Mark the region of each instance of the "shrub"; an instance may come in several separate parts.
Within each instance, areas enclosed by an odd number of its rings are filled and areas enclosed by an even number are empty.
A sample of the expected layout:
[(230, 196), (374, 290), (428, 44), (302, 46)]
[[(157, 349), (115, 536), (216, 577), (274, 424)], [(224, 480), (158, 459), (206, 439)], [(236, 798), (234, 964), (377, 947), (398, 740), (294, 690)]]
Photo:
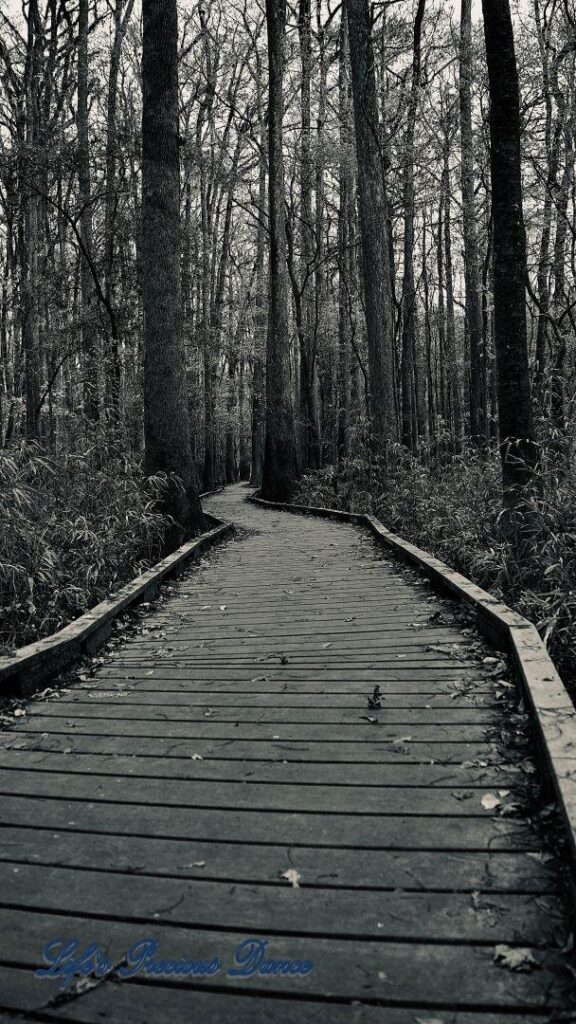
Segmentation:
[(2, 653), (56, 631), (140, 572), (161, 554), (168, 520), (155, 512), (155, 501), (161, 494), (164, 484), (162, 477), (145, 478), (137, 461), (111, 446), (94, 445), (81, 451), (44, 453), (38, 446), (22, 443), (0, 452), (0, 640)]

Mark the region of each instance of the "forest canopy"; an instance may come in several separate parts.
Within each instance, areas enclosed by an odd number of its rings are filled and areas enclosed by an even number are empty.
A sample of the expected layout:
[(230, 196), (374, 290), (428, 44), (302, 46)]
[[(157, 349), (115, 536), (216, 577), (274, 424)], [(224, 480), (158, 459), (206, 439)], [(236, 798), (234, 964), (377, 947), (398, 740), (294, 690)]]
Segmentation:
[[(9, 645), (56, 628), (178, 539), (167, 513), (188, 533), (203, 527), (197, 494), (242, 478), (270, 497), (377, 512), (384, 521), (510, 600), (534, 621), (570, 674), (574, 636), (574, 343), (576, 331), (575, 10), (572, 0), (532, 0), (509, 8), (506, 0), (385, 2), (321, 0), (214, 0), (178, 4), (128, 0), (4, 0), (0, 13), (0, 548), (2, 604), (10, 608), (2, 638)], [(56, 584), (66, 596), (48, 611), (45, 593)]]

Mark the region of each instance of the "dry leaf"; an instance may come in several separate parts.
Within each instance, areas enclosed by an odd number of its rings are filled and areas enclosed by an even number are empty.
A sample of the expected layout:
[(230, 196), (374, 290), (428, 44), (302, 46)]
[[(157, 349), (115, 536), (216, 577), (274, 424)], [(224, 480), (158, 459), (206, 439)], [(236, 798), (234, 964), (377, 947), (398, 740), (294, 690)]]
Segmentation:
[(528, 972), (540, 966), (538, 961), (534, 959), (531, 948), (523, 948), (519, 947), (515, 948), (500, 944), (495, 947), (494, 958), (494, 963), (515, 972)]
[(279, 873), (279, 877), (284, 879), (291, 883), (293, 888), (298, 888), (301, 886), (299, 884), (301, 876), (299, 872), (295, 869), (291, 868)]
[(500, 806), (501, 800), (493, 793), (487, 793), (481, 798), (481, 803), (484, 809), (489, 811), (494, 809)]

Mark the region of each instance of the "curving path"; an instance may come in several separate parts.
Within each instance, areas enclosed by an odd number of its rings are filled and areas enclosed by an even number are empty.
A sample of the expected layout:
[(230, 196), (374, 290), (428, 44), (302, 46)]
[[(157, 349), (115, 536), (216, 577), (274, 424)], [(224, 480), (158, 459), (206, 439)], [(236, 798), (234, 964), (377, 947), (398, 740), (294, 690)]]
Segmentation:
[[(31, 701), (12, 731), (0, 733), (0, 1006), (3, 1020), (201, 1024), (529, 1024), (574, 1018), (560, 1012), (573, 1005), (575, 974), (569, 963), (569, 912), (562, 869), (553, 852), (559, 833), (530, 748), (530, 731), (503, 662), (466, 625), (455, 605), (438, 597), (416, 573), (388, 559), (359, 528), (251, 506), (239, 485), (209, 500), (209, 510), (238, 524), (238, 534), (165, 590), (163, 599), (140, 615), (136, 628), (116, 639), (73, 686)], [(63, 996), (57, 979), (34, 978), (45, 944), (57, 938), (97, 943), (115, 970), (94, 984), (73, 983)], [(157, 959), (220, 960), (222, 968), (210, 977), (119, 977), (127, 949), (144, 938), (158, 940)], [(227, 975), (239, 943), (250, 937), (264, 943), (269, 959), (314, 962), (308, 974), (257, 973), (248, 978)]]

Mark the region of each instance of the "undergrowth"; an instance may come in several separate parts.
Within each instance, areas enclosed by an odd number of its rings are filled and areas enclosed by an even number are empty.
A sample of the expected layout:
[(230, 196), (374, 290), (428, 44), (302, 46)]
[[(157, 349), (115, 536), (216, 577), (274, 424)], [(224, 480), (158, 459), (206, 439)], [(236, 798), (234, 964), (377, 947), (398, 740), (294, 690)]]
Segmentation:
[(302, 478), (294, 502), (376, 514), (390, 530), (419, 545), (511, 605), (535, 624), (574, 698), (576, 694), (576, 471), (574, 463), (574, 439), (555, 437), (543, 469), (541, 494), (533, 500), (530, 519), (533, 541), (530, 555), (519, 558), (504, 536), (501, 526), (502, 504), (500, 462), (497, 450), (481, 451), (466, 442), (460, 452), (447, 454), (447, 445), (423, 446), (416, 455), (397, 445), (388, 452), (386, 463), (377, 464), (365, 453), (343, 462), (337, 472), (332, 465)]
[(0, 451), (0, 654), (10, 653), (14, 648), (50, 634), (88, 609), (161, 557), (168, 520), (155, 511), (155, 501), (161, 494), (165, 483), (162, 477), (145, 478), (138, 462), (111, 444), (84, 446), (83, 450), (46, 453), (36, 446), (24, 443)]

